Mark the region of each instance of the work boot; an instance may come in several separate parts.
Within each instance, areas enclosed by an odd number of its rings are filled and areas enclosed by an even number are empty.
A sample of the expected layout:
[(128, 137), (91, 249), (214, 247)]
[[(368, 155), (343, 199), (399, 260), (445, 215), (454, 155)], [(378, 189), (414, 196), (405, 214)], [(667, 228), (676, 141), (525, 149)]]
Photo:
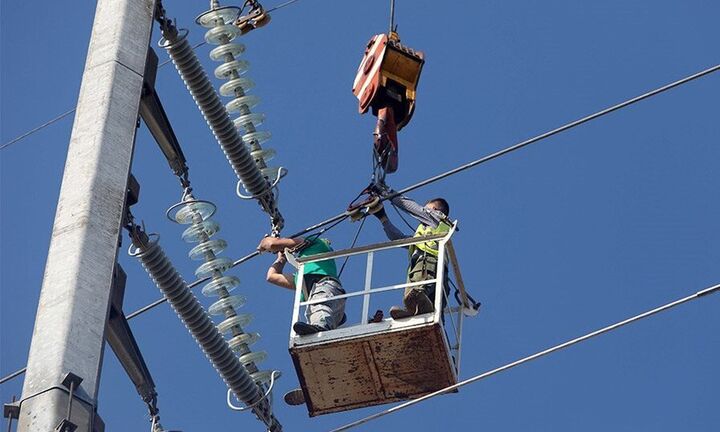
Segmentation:
[(295, 406), (305, 404), (305, 399), (304, 394), (301, 389), (297, 388), (299, 389), (294, 389), (288, 392), (284, 396), (284, 400), (288, 405)]
[(434, 311), (434, 306), (432, 302), (424, 291), (416, 290), (418, 293), (416, 301), (417, 307), (417, 315), (421, 314), (430, 313)]
[(407, 318), (421, 314), (432, 312), (434, 308), (432, 303), (423, 290), (412, 290), (402, 299), (405, 306), (404, 309), (397, 306), (391, 307), (390, 314), (393, 319), (402, 319)]
[(293, 329), (297, 335), (303, 336), (313, 334), (327, 330), (327, 329), (318, 325), (314, 325), (299, 321), (293, 325)]
[(409, 310), (402, 308), (398, 306), (392, 306), (389, 311), (390, 316), (395, 320), (403, 319), (408, 318), (414, 316), (414, 313), (409, 311)]

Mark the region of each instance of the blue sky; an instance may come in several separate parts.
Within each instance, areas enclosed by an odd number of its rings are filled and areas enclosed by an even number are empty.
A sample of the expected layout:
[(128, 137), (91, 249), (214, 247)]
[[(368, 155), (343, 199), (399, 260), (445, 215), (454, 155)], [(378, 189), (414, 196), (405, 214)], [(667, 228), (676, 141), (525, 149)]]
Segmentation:
[[(719, 74), (715, 74), (412, 193), (418, 200), (445, 195), (462, 227), (455, 241), (468, 288), (484, 304), (480, 316), (465, 323), (463, 379), (719, 282), (720, 242), (720, 170)], [(516, 1), (442, 2), (397, 0), (397, 21), (403, 42), (426, 53), (415, 117), (400, 134), (400, 169), (387, 180), (398, 189), (717, 63), (719, 3), (711, 1)], [(718, 422), (720, 298), (717, 294), (604, 336), (358, 428), (362, 430), (452, 430), (462, 428), (505, 431), (716, 430)], [(276, 12), (270, 25), (242, 38), (261, 105), (278, 159), (291, 172), (281, 184), (281, 205), (290, 233), (340, 212), (369, 180), (372, 116), (359, 116), (351, 85), (367, 39), (387, 29), (387, 0), (339, 1), (303, 0)], [(0, 152), (0, 255), (0, 375), (25, 366), (72, 123), (69, 117)], [(67, 3), (42, 1), (2, 3), (1, 143), (75, 106), (96, 3), (83, 0)], [(130, 323), (157, 385), (164, 426), (189, 431), (263, 427), (250, 416), (226, 409), (224, 386), (169, 307), (162, 306)], [(234, 197), (234, 175), (172, 66), (158, 72), (157, 88), (185, 151), (197, 197), (216, 202), (229, 257), (237, 258), (252, 250), (269, 228), (257, 206)], [(255, 348), (269, 351), (267, 367), (283, 370), (278, 396), (297, 384), (287, 349), (292, 295), (263, 281), (270, 257), (264, 256), (234, 269), (255, 321), (248, 327), (264, 336)], [(194, 269), (179, 229), (164, 218), (165, 209), (180, 200), (180, 189), (144, 126), (138, 134), (132, 171), (143, 187), (134, 214), (157, 232), (178, 269), (190, 280)], [(144, 407), (111, 351), (107, 350), (100, 388), (100, 413), (111, 431), (149, 428)], [(324, 431), (377, 411), (378, 407), (309, 419), (303, 409), (284, 406), (278, 397), (276, 414), (287, 430)], [(128, 313), (159, 297), (158, 290), (122, 247), (119, 260), (129, 275), (124, 308)], [(166, 1), (166, 9), (197, 43), (204, 33), (192, 20), (207, 7), (205, 2)], [(343, 223), (330, 234), (336, 248), (348, 246), (357, 226)], [(385, 278), (402, 280), (401, 256), (380, 264)], [(360, 263), (352, 261), (343, 281), (351, 289), (362, 284)], [(368, 243), (383, 239), (379, 225), (372, 219), (366, 225), (359, 242)], [(21, 379), (0, 387), (3, 402), (20, 393)], [(213, 67), (205, 46), (197, 52), (207, 68)]]

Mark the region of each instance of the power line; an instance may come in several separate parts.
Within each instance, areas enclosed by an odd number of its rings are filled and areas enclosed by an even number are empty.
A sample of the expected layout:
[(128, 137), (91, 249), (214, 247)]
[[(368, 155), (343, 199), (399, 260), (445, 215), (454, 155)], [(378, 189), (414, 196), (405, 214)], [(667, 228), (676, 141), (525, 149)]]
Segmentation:
[(397, 194), (403, 194), (478, 165), (519, 149), (575, 127), (641, 101), (669, 90), (704, 76), (720, 70), (720, 64), (714, 66), (641, 95), (597, 112), (517, 144), (466, 164), (441, 174), (435, 176), (408, 187), (398, 192)]
[(274, 11), (285, 7), (290, 5), (291, 4), (296, 2), (300, 0), (290, 0), (278, 5), (267, 10), (266, 12), (269, 13)]
[(23, 139), (53, 124), (62, 119), (75, 112), (77, 110), (74, 108), (65, 112), (41, 125), (36, 127), (17, 137), (0, 146), (0, 151)]
[[(719, 64), (641, 95), (577, 120), (555, 129), (481, 158), (446, 172), (427, 179), (396, 192), (393, 196), (403, 194), (481, 164), (552, 136), (608, 114), (691, 81), (720, 70)], [(302, 230), (289, 237), (297, 237), (335, 223), (326, 229), (331, 229), (350, 214), (346, 211)], [(166, 298), (161, 298), (128, 315), (126, 319), (131, 319), (148, 311), (165, 302)], [(237, 266), (259, 255), (259, 251), (255, 251), (233, 262), (232, 267)], [(210, 279), (206, 278), (197, 280), (188, 284), (188, 288), (192, 288)], [(383, 201), (391, 197), (380, 199)], [(0, 383), (5, 382), (5, 377)]]
[(24, 374), (27, 368), (28, 367), (23, 367), (23, 368), (16, 371), (0, 379), (0, 384), (2, 384), (13, 379), (18, 376)]
[[(486, 162), (514, 151), (531, 144), (595, 119), (653, 96), (716, 71), (720, 69), (720, 64), (641, 95), (577, 120), (555, 129), (461, 166), (457, 168), (435, 176), (398, 191), (393, 196), (400, 195)], [(289, 237), (296, 237), (301, 236), (330, 224), (334, 224), (326, 229), (332, 228), (338, 223), (349, 216), (350, 212), (346, 211), (302, 230)], [(131, 314), (133, 317), (143, 313), (165, 302), (165, 298), (156, 301)], [(233, 262), (233, 268), (259, 255), (257, 250)], [(199, 279), (188, 285), (189, 289), (210, 279)], [(382, 202), (391, 197), (381, 198)]]
[(552, 353), (558, 351), (587, 340), (599, 335), (612, 331), (629, 324), (670, 309), (674, 307), (713, 293), (720, 290), (720, 283), (680, 299), (600, 329), (520, 359), (513, 362), (465, 380), (453, 385), (412, 400), (332, 430), (329, 432), (338, 432), (348, 430), (354, 427), (419, 403), (431, 398), (448, 392), (481, 380)]
[[(42, 124), (32, 129), (1, 145), (0, 150), (1, 151), (8, 147), (41, 130), (53, 124), (75, 112), (77, 108), (73, 108)], [(265, 11), (268, 13), (280, 9), (300, 0), (290, 0)], [(192, 46), (193, 50), (203, 46), (207, 44), (207, 42), (203, 41)], [(167, 59), (158, 65), (158, 69), (163, 67), (171, 62), (171, 59)]]

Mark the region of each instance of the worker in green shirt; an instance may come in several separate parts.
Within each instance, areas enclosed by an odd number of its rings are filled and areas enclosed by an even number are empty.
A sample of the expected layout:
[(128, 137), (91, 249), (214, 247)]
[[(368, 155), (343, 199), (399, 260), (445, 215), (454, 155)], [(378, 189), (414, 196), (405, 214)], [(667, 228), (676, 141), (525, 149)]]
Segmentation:
[[(296, 288), (296, 274), (282, 273), (286, 262), (284, 251), (289, 248), (298, 258), (332, 251), (328, 240), (315, 237), (305, 239), (301, 237), (293, 238), (285, 238), (265, 237), (257, 247), (257, 251), (277, 253), (277, 258), (267, 271), (266, 280), (275, 285), (292, 290)], [(346, 294), (338, 278), (335, 260), (327, 260), (318, 262), (306, 264), (303, 271), (304, 284), (303, 301), (330, 298), (339, 295)], [(306, 317), (308, 322), (296, 322), (293, 326), (293, 330), (301, 336), (334, 329), (343, 324), (345, 320), (345, 298), (309, 305), (306, 310)]]

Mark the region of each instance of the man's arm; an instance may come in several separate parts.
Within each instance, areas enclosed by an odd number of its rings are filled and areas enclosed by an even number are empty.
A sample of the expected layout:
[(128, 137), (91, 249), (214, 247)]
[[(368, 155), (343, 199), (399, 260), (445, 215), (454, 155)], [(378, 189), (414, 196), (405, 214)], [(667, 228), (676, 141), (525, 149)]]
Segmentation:
[[(404, 211), (422, 223), (433, 228), (436, 228), (442, 220), (446, 219), (446, 216), (440, 211), (428, 209), (411, 199), (401, 195), (397, 195), (391, 199), (391, 202), (400, 209)], [(395, 193), (393, 190), (388, 188), (382, 193), (385, 197)]]
[(374, 214), (380, 221), (382, 225), (384, 231), (387, 237), (391, 240), (405, 239), (411, 236), (405, 234), (394, 225), (389, 219), (384, 209), (381, 210)]
[(258, 251), (263, 252), (274, 252), (272, 253), (283, 252), (287, 248), (291, 249), (303, 243), (304, 239), (301, 237), (292, 238), (272, 237), (266, 237), (262, 239), (257, 248)]
[(293, 275), (289, 274), (284, 274), (283, 271), (286, 261), (286, 259), (283, 252), (278, 252), (277, 258), (273, 264), (268, 269), (266, 277), (267, 281), (273, 284), (293, 291), (295, 288)]

